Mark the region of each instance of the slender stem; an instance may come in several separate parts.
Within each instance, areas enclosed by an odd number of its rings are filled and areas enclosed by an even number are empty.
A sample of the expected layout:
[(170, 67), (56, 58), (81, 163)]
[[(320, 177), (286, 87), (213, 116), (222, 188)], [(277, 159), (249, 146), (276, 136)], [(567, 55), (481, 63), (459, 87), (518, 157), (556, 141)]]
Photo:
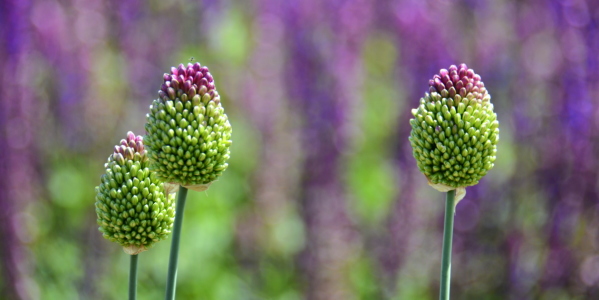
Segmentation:
[(138, 255), (130, 255), (130, 262), (129, 283), (129, 300), (135, 300), (137, 295), (137, 275)]
[(180, 237), (184, 213), (184, 210), (186, 199), (188, 189), (180, 185), (177, 197), (175, 220), (173, 231), (172, 240), (169, 263), (167, 279), (166, 294), (165, 300), (174, 300), (175, 298), (176, 283), (179, 247)]
[(447, 192), (445, 209), (444, 232), (443, 242), (442, 259), (441, 279), (440, 286), (440, 300), (450, 300), (451, 263), (452, 241), (454, 223), (455, 205), (454, 206), (455, 190), (451, 191)]

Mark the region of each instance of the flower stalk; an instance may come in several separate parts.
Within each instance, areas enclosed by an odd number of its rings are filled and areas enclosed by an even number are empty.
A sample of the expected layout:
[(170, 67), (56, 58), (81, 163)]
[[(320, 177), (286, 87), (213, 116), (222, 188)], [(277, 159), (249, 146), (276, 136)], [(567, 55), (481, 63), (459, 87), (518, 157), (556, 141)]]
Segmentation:
[(188, 189), (181, 186), (177, 194), (177, 204), (176, 202), (177, 213), (175, 219), (169, 260), (169, 264), (167, 278), (166, 294), (165, 299), (167, 300), (171, 300), (175, 299), (176, 285), (177, 274), (178, 266), (178, 262), (180, 239), (182, 225), (183, 221), (184, 211), (187, 194)]
[(437, 190), (446, 194), (440, 289), (440, 300), (450, 300), (451, 262), (452, 240), (455, 209), (456, 205), (466, 194), (466, 187), (476, 185), (483, 176), (494, 167), (499, 136), (499, 123), (489, 94), (479, 75), (462, 63), (458, 66), (453, 65), (446, 69), (442, 69), (429, 82), (429, 90), (420, 101), (420, 105), (412, 111), (414, 118), (410, 119), (412, 130), (409, 138), (419, 170), (425, 175), (429, 185)]
[(137, 255), (130, 255), (130, 262), (129, 283), (129, 300), (136, 300), (137, 296), (137, 273), (138, 258), (139, 254), (135, 254)]
[(451, 266), (452, 247), (452, 243), (455, 209), (455, 190), (452, 190), (446, 193), (445, 215), (444, 220), (444, 226), (442, 256), (441, 281), (440, 284), (440, 300), (446, 300), (450, 299)]

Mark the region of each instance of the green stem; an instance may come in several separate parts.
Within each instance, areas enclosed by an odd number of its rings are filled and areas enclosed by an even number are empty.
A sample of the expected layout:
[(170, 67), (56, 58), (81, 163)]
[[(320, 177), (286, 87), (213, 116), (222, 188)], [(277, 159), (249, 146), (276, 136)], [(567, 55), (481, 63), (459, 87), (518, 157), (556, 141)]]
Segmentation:
[(137, 291), (137, 275), (138, 255), (130, 255), (130, 262), (129, 283), (129, 300), (134, 300), (136, 299)]
[(445, 210), (444, 233), (443, 241), (442, 260), (441, 278), (440, 287), (440, 300), (450, 300), (451, 264), (452, 238), (453, 234), (454, 221), (455, 207), (454, 202), (455, 194), (455, 190), (447, 192)]
[(166, 294), (165, 300), (174, 300), (175, 298), (176, 283), (178, 259), (180, 237), (184, 213), (184, 210), (186, 199), (188, 189), (180, 185), (177, 196), (176, 211), (172, 239), (168, 271), (167, 279)]

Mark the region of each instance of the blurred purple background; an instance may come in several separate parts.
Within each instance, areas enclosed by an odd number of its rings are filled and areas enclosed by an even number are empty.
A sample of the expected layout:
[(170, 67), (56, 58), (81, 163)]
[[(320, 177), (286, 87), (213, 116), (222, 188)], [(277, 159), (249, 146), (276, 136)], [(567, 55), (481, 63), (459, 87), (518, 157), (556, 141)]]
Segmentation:
[[(142, 135), (146, 112), (170, 66), (194, 60), (210, 67), (234, 131), (230, 168), (206, 193), (190, 193), (183, 232), (177, 293), (179, 299), (341, 299), (437, 299), (444, 196), (430, 188), (418, 171), (408, 142), (410, 111), (428, 89), (428, 81), (439, 69), (464, 62), (480, 74), (491, 95), (500, 123), (501, 136), (495, 168), (457, 206), (454, 242), (452, 299), (599, 299), (599, 97), (599, 1), (542, 1), (448, 1), (289, 0), (225, 1), (3, 0), (0, 6), (0, 299), (122, 299), (126, 292), (127, 256), (97, 231), (93, 193), (112, 147), (130, 130)], [(139, 298), (159, 299), (164, 292), (170, 238), (140, 255)]]

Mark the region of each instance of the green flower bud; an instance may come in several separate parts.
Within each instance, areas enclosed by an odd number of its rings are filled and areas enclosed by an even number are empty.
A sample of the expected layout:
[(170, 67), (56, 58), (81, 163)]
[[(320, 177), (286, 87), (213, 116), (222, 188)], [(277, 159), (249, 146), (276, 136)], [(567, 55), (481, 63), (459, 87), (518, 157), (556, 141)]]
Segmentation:
[(443, 69), (429, 81), (429, 91), (420, 101), (420, 106), (412, 110), (414, 118), (410, 120), (412, 130), (409, 138), (418, 167), (432, 186), (442, 191), (457, 189), (461, 193), (465, 194), (465, 187), (475, 185), (494, 165), (499, 134), (497, 117), (493, 110), (493, 105), (490, 101), (491, 97), (487, 91), (479, 75), (462, 63), (459, 67), (452, 65), (448, 70)]
[[(96, 189), (95, 203), (99, 230), (106, 239), (116, 242), (122, 245), (126, 253), (134, 255), (146, 250), (155, 243), (167, 237), (171, 230), (175, 215), (175, 206), (174, 195), (165, 194), (162, 182), (149, 169), (149, 159), (141, 136), (135, 136), (132, 132), (128, 132), (127, 138), (122, 140), (114, 149), (114, 153), (110, 155), (105, 165), (106, 172), (101, 178), (101, 183)], [(147, 215), (158, 215), (162, 215), (161, 220), (150, 220)]]
[(150, 160), (150, 167), (156, 174), (159, 179), (172, 185), (181, 185), (196, 190), (205, 190), (211, 182), (217, 179), (228, 166), (227, 161), (230, 155), (231, 135), (231, 126), (221, 104), (219, 95), (215, 88), (214, 80), (207, 67), (194, 63), (186, 66), (182, 64), (177, 68), (171, 68), (171, 73), (163, 75), (164, 83), (160, 91), (158, 99), (154, 100), (147, 115), (145, 142)]

